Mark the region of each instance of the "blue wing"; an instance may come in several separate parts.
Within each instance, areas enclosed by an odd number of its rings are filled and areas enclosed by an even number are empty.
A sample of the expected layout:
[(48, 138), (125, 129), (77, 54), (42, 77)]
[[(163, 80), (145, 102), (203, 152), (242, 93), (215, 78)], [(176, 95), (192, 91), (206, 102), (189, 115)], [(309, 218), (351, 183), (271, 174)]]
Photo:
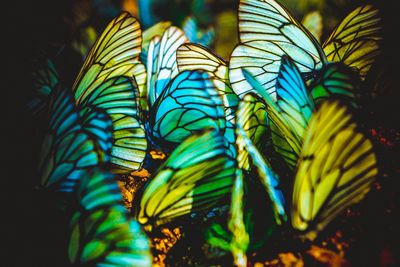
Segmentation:
[(224, 105), (210, 77), (207, 73), (196, 71), (184, 71), (179, 74), (169, 85), (167, 89), (161, 94), (150, 111), (149, 124), (152, 136), (161, 141), (178, 144), (195, 132), (211, 128), (218, 129), (223, 133), (226, 127), (226, 123), (224, 113)]

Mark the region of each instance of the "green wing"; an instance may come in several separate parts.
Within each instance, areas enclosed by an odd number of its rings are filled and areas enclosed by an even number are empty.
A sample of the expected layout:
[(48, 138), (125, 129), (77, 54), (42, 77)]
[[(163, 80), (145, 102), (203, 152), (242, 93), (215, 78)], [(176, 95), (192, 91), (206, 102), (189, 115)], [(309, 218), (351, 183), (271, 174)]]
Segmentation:
[(133, 17), (126, 12), (124, 12), (109, 23), (106, 28), (98, 38), (87, 56), (85, 61), (73, 86), (73, 89), (77, 103), (81, 103), (95, 88), (105, 80), (114, 77), (122, 75), (135, 78), (137, 84), (141, 93), (144, 88), (146, 75), (144, 66), (140, 63), (139, 58), (142, 40), (140, 25), (136, 18)]
[[(255, 171), (260, 179), (260, 181), (265, 190), (268, 194), (270, 199), (275, 221), (278, 225), (282, 224), (286, 219), (285, 202), (283, 194), (280, 188), (280, 183), (279, 178), (276, 173), (272, 169), (270, 163), (262, 156), (240, 125), (236, 129), (237, 138), (236, 143), (239, 156), (244, 157), (245, 154), (247, 158), (248, 156), (249, 165), (254, 168)], [(244, 168), (241, 164), (239, 160), (239, 168)]]
[(250, 73), (243, 69), (243, 74), (245, 78), (252, 87), (258, 94), (262, 96), (265, 101), (269, 120), (270, 120), (270, 128), (272, 139), (273, 144), (275, 149), (284, 159), (291, 169), (294, 169), (301, 149), (302, 139), (295, 130), (295, 127), (292, 126), (290, 121), (284, 114), (284, 112), (278, 104), (273, 101), (269, 94), (265, 91), (261, 85)]
[(121, 192), (116, 182), (116, 176), (94, 169), (93, 171), (82, 174), (81, 182), (77, 191), (77, 198), (79, 202), (79, 208), (73, 215), (70, 224), (70, 237), (68, 249), (68, 254), (70, 262), (75, 265), (106, 266), (152, 266), (152, 258), (150, 251), (149, 242), (137, 222), (128, 217), (128, 213), (122, 203), (122, 197)]
[(223, 137), (216, 131), (212, 130), (199, 135), (192, 135), (181, 143), (172, 153), (168, 159), (160, 168), (146, 186), (140, 201), (137, 214), (138, 221), (150, 230), (154, 227), (158, 227), (166, 224), (171, 223), (192, 213), (210, 210), (218, 205), (231, 194), (232, 187), (236, 170), (236, 163), (235, 159), (230, 157), (230, 152)]
[[(257, 95), (253, 93), (247, 93), (244, 97), (240, 102), (236, 115), (236, 122), (244, 131), (248, 137), (255, 146), (259, 151), (265, 151), (265, 146), (269, 138), (270, 131), (269, 130), (269, 124), (267, 111), (265, 102)], [(248, 155), (244, 149), (243, 153), (239, 154), (237, 159), (240, 167), (246, 170), (250, 169), (249, 161)]]
[(103, 109), (110, 115), (113, 125), (113, 142), (111, 162), (117, 167), (117, 171), (127, 171), (139, 169), (142, 164), (147, 146), (144, 128), (140, 120), (140, 115), (138, 104), (141, 93), (144, 89), (145, 77), (145, 68), (139, 61), (142, 40), (140, 26), (137, 20), (127, 13), (123, 13), (111, 21), (99, 37), (90, 51), (73, 86), (73, 90), (77, 105), (83, 108), (90, 106)]
[(325, 42), (323, 48), (328, 60), (336, 62), (341, 62), (357, 70), (363, 80), (364, 79), (371, 66), (380, 53), (380, 41), (382, 38), (382, 31), (381, 18), (377, 9), (370, 5), (365, 5), (355, 9), (346, 17), (343, 20), (336, 28)]
[(329, 222), (351, 205), (361, 200), (370, 189), (378, 172), (376, 159), (371, 142), (357, 129), (357, 125), (346, 107), (338, 101), (328, 101), (321, 106), (315, 115), (311, 118), (300, 157), (294, 185), (291, 209), (291, 220), (293, 228), (298, 230), (309, 239), (314, 239), (320, 231), (324, 229)]
[(360, 79), (353, 70), (346, 66), (340, 63), (330, 63), (325, 66), (315, 74), (316, 77), (310, 86), (310, 93), (312, 98), (316, 105), (320, 105), (321, 104), (328, 99), (339, 98), (346, 101), (356, 108), (358, 106), (357, 102), (359, 94), (361, 93), (357, 86), (361, 83)]
[(140, 168), (146, 154), (147, 144), (144, 127), (139, 118), (138, 91), (135, 82), (130, 78), (122, 76), (118, 76), (104, 81), (97, 87), (86, 97), (85, 101), (80, 103), (80, 106), (85, 107), (92, 106), (104, 110), (110, 116), (113, 126), (112, 136), (113, 134), (113, 144), (111, 152), (111, 161), (118, 171), (127, 171)]

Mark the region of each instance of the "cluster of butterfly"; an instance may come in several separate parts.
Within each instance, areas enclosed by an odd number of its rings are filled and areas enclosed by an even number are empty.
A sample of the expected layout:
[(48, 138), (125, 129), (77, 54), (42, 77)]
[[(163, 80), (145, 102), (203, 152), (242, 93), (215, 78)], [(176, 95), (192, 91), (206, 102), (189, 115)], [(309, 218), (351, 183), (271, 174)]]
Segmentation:
[[(149, 232), (157, 228), (180, 223), (196, 213), (207, 212), (224, 205), (230, 208), (226, 226), (213, 226), (210, 230), (209, 243), (229, 248), (238, 266), (245, 266), (246, 254), (253, 240), (246, 219), (249, 211), (245, 208), (249, 182), (257, 182), (264, 193), (257, 201), (265, 203), (269, 208), (260, 212), (272, 218), (276, 226), (288, 226), (312, 241), (339, 214), (366, 195), (378, 173), (376, 159), (371, 142), (361, 131), (351, 111), (358, 106), (359, 86), (378, 55), (381, 30), (378, 10), (368, 5), (357, 8), (342, 21), (322, 46), (290, 13), (274, 0), (241, 0), (239, 7), (239, 43), (234, 50), (228, 63), (203, 46), (191, 42), (182, 30), (167, 23), (158, 24), (142, 34), (138, 21), (125, 12), (110, 22), (91, 49), (71, 90), (67, 89), (60, 83), (54, 65), (49, 61), (35, 72), (38, 96), (32, 103), (33, 110), (38, 113), (48, 110), (49, 127), (44, 141), (39, 165), (41, 185), (55, 191), (73, 195), (79, 204), (71, 221), (69, 257), (72, 263), (95, 263), (103, 266), (150, 266), (152, 262), (148, 241), (141, 228)], [(146, 167), (151, 159), (148, 152), (156, 147), (169, 155), (135, 198), (133, 216), (128, 214), (122, 203), (122, 197), (116, 182), (116, 173), (127, 173)], [(224, 227), (230, 234), (229, 241), (221, 241), (217, 232)], [(286, 170), (288, 182), (280, 178), (278, 164)]]

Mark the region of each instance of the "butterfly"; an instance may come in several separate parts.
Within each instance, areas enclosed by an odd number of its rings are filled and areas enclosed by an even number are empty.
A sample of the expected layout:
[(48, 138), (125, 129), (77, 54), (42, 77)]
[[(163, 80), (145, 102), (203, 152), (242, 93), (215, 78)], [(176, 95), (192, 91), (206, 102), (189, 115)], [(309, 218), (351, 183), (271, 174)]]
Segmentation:
[(158, 35), (152, 38), (149, 45), (147, 57), (147, 70), (148, 74), (147, 79), (147, 98), (149, 107), (152, 107), (157, 99), (166, 88), (168, 83), (178, 74), (178, 70), (176, 60), (176, 51), (180, 45), (189, 41), (183, 31), (176, 27), (172, 26), (165, 31), (161, 37)]
[(79, 186), (76, 193), (76, 197), (78, 206), (72, 216), (70, 223), (70, 238), (68, 246), (68, 256), (70, 263), (79, 265), (84, 264), (103, 266), (152, 266), (152, 259), (149, 242), (147, 238), (136, 221), (129, 217), (126, 209), (123, 205), (121, 192), (116, 182), (115, 176), (98, 168), (95, 168), (90, 171), (82, 173)]
[(111, 21), (96, 41), (88, 55), (73, 86), (73, 90), (76, 103), (81, 108), (91, 106), (105, 110), (111, 118), (113, 125), (113, 145), (111, 151), (111, 162), (115, 167), (115, 171), (126, 171), (135, 170), (140, 168), (146, 155), (147, 143), (145, 136), (144, 126), (140, 119), (139, 98), (144, 89), (146, 75), (144, 67), (139, 60), (142, 39), (139, 22), (134, 18), (125, 12)]
[(341, 63), (329, 63), (316, 72), (317, 75), (308, 88), (302, 77), (300, 71), (294, 62), (288, 56), (284, 55), (281, 60), (280, 68), (276, 80), (276, 97), (275, 102), (270, 95), (265, 92), (260, 84), (244, 69), (244, 75), (248, 81), (253, 87), (263, 98), (266, 102), (266, 111), (271, 122), (270, 126), (272, 142), (276, 151), (281, 154), (291, 169), (295, 167), (303, 142), (305, 132), (311, 116), (316, 110), (318, 105), (329, 99), (335, 98), (339, 98), (355, 105), (358, 81), (353, 71)]
[[(247, 259), (246, 254), (250, 248), (251, 251), (257, 247), (257, 243), (265, 241), (265, 234), (269, 234), (270, 231), (269, 224), (264, 218), (272, 217), (273, 225), (280, 225), (287, 220), (286, 215), (284, 198), (279, 186), (279, 177), (273, 172), (269, 163), (260, 153), (254, 144), (251, 139), (258, 139), (259, 135), (254, 135), (254, 128), (250, 128), (248, 124), (256, 122), (257, 115), (267, 120), (266, 114), (265, 110), (260, 110), (263, 106), (262, 100), (255, 94), (247, 94), (239, 105), (236, 128), (235, 129), (236, 138), (237, 160), (238, 168), (234, 177), (234, 184), (232, 189), (229, 214), (226, 223), (213, 223), (206, 231), (206, 237), (207, 243), (213, 247), (219, 248), (231, 252), (235, 266), (246, 266)], [(262, 214), (254, 214), (253, 207), (248, 205), (254, 204), (251, 199), (256, 199), (258, 209), (262, 207), (263, 211)], [(262, 224), (263, 231), (255, 229)], [(251, 169), (256, 169), (252, 174)], [(255, 185), (258, 190), (253, 190)], [(259, 223), (261, 216), (263, 221)], [(259, 127), (261, 131), (266, 130)], [(245, 125), (246, 130), (242, 129)]]
[(151, 109), (149, 116), (149, 126), (151, 130), (151, 136), (156, 139), (165, 143), (173, 143), (178, 144), (195, 132), (210, 128), (217, 129), (224, 133), (226, 125), (223, 103), (210, 77), (207, 73), (198, 71), (183, 71), (176, 76), (158, 98)]
[(253, 75), (261, 84), (266, 92), (270, 94), (272, 99), (276, 101), (276, 90), (275, 86), (280, 64), (281, 56), (285, 54), (291, 57), (306, 80), (312, 77), (312, 73), (329, 62), (341, 62), (357, 70), (361, 77), (364, 78), (372, 64), (379, 54), (379, 42), (381, 38), (381, 28), (378, 10), (370, 5), (358, 7), (345, 18), (336, 28), (325, 43), (321, 46), (307, 29), (300, 23), (284, 8), (277, 2), (273, 0), (268, 1), (262, 0), (241, 0), (239, 6), (239, 31), (240, 43), (232, 52), (229, 69), (229, 77), (233, 90), (241, 97), (252, 89), (245, 79), (241, 70), (243, 68)]
[[(70, 192), (74, 191), (79, 180), (80, 174), (87, 169), (108, 161), (101, 148), (110, 146), (111, 141), (108, 130), (111, 125), (109, 118), (105, 114), (100, 111), (93, 111), (90, 117), (82, 119), (74, 104), (72, 96), (68, 92), (60, 86), (56, 86), (50, 95), (49, 110), (50, 117), (48, 130), (43, 142), (39, 164), (39, 171), (41, 179), (41, 185), (57, 191), (66, 192)], [(101, 138), (102, 142), (98, 142)], [(86, 126), (88, 130), (85, 130)]]
[(181, 219), (187, 218), (190, 214), (206, 211), (223, 204), (224, 200), (229, 197), (232, 189), (233, 180), (236, 170), (236, 160), (230, 156), (230, 151), (223, 136), (217, 130), (208, 130), (203, 133), (197, 133), (192, 135), (187, 138), (174, 150), (166, 161), (154, 175), (145, 186), (137, 206), (135, 213), (138, 221), (144, 226), (145, 230), (151, 231), (155, 228), (172, 223), (176, 223)]
[(338, 101), (329, 101), (324, 103), (311, 118), (309, 123), (296, 172), (290, 210), (292, 227), (300, 232), (305, 237), (312, 240), (338, 215), (350, 206), (362, 200), (369, 191), (378, 173), (376, 158), (371, 141), (358, 129), (357, 125), (347, 107)]
[[(301, 147), (294, 175), (294, 184), (291, 201), (285, 201), (291, 205), (282, 209), (282, 216), (289, 209), (291, 227), (299, 232), (301, 236), (312, 240), (338, 215), (348, 207), (360, 201), (370, 189), (378, 173), (376, 158), (371, 142), (360, 130), (346, 104), (338, 100), (326, 100), (311, 116), (304, 135), (304, 141)], [(270, 169), (268, 165), (259, 161), (253, 161), (260, 168), (266, 168)]]

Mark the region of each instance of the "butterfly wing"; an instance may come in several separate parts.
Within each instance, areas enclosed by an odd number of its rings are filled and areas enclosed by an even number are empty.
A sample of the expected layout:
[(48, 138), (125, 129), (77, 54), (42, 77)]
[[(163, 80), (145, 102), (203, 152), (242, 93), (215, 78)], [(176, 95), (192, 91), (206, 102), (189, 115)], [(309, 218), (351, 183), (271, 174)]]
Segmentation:
[(311, 83), (310, 88), (310, 93), (312, 98), (316, 105), (319, 105), (328, 99), (336, 98), (340, 98), (346, 101), (355, 107), (358, 107), (357, 100), (358, 94), (360, 93), (359, 88), (356, 86), (361, 83), (360, 79), (353, 70), (346, 66), (340, 63), (329, 63), (321, 69), (316, 72), (316, 79)]
[(80, 110), (80, 115), (83, 129), (90, 135), (97, 145), (101, 158), (102, 162), (110, 162), (111, 160), (110, 156), (112, 149), (113, 139), (112, 132), (113, 134), (112, 122), (111, 118), (104, 110), (93, 107), (88, 107)]
[(122, 203), (122, 196), (114, 175), (109, 174), (96, 169), (91, 172), (84, 173), (77, 191), (77, 196), (79, 203), (79, 208), (73, 215), (70, 224), (70, 238), (68, 248), (68, 256), (71, 263), (78, 265), (119, 266), (152, 266), (152, 258), (150, 251), (149, 243), (139, 224), (128, 216), (127, 211)]
[(184, 71), (177, 76), (162, 93), (155, 103), (150, 112), (149, 124), (151, 129), (152, 136), (165, 142), (175, 143), (180, 143), (190, 135), (195, 132), (210, 128), (219, 129), (223, 132), (226, 124), (225, 121), (223, 103), (210, 77), (207, 73), (196, 71)]
[(232, 234), (232, 240), (230, 243), (230, 248), (235, 266), (247, 266), (247, 258), (246, 254), (249, 244), (250, 239), (248, 234), (246, 230), (244, 218), (244, 207), (243, 203), (244, 199), (244, 176), (241, 169), (237, 169), (235, 175), (232, 191), (231, 198), (230, 210), (228, 220), (228, 228)]
[[(240, 102), (236, 115), (236, 123), (241, 127), (248, 137), (259, 151), (264, 151), (264, 148), (268, 139), (269, 132), (269, 126), (268, 117), (267, 113), (266, 106), (263, 100), (257, 95), (253, 93), (247, 93), (244, 97)], [(237, 159), (242, 169), (249, 170), (250, 168), (247, 152), (243, 154), (239, 154)]]
[(307, 238), (312, 239), (331, 221), (348, 207), (353, 204), (360, 201), (368, 192), (378, 172), (376, 158), (371, 141), (357, 129), (357, 125), (346, 107), (337, 101), (330, 101), (324, 103), (310, 121), (301, 154), (294, 184), (291, 213), (291, 221), (294, 228), (303, 232)]
[(309, 95), (299, 70), (291, 59), (286, 56), (283, 56), (279, 72), (276, 83), (277, 104), (282, 112), (280, 116), (284, 116), (286, 121), (288, 121), (300, 141), (303, 138), (308, 122), (312, 114), (315, 109), (313, 101)]
[(105, 80), (113, 77), (122, 75), (135, 78), (141, 93), (144, 88), (146, 74), (144, 66), (140, 63), (139, 58), (142, 40), (140, 25), (136, 18), (133, 17), (126, 12), (124, 12), (109, 23), (104, 31), (98, 38), (87, 56), (85, 61), (73, 86), (73, 90), (75, 94), (76, 101), (80, 103), (100, 84)]
[(223, 100), (225, 108), (226, 119), (233, 124), (235, 123), (234, 119), (239, 100), (238, 96), (234, 93), (230, 85), (228, 75), (228, 70), (226, 62), (208, 49), (200, 45), (192, 43), (188, 43), (180, 46), (177, 52), (177, 60), (178, 68), (180, 72), (187, 70), (201, 70), (207, 72), (211, 77)]
[(377, 9), (370, 5), (365, 5), (355, 9), (338, 25), (323, 45), (323, 48), (328, 60), (336, 62), (338, 61), (358, 70), (360, 76), (364, 79), (369, 69), (380, 53), (380, 46), (379, 42), (382, 38), (382, 32), (381, 19)]
[(221, 201), (227, 197), (231, 192), (234, 177), (236, 169), (236, 161), (230, 157), (230, 151), (226, 146), (226, 142), (218, 131), (212, 130), (199, 135), (193, 135), (184, 140), (171, 154), (167, 160), (160, 168), (155, 175), (146, 186), (140, 202), (139, 210), (137, 216), (139, 222), (149, 228), (156, 227), (176, 220), (193, 212), (200, 212), (216, 206)]
[(245, 78), (252, 87), (257, 93), (263, 97), (263, 100), (265, 100), (267, 113), (270, 123), (270, 128), (272, 140), (275, 149), (284, 159), (291, 169), (294, 169), (301, 149), (302, 140), (297, 134), (294, 127), (291, 124), (291, 123), (284, 114), (284, 112), (278, 104), (272, 100), (271, 96), (266, 92), (261, 85), (247, 70), (243, 69), (243, 74)]
[[(178, 70), (176, 60), (176, 51), (180, 45), (188, 41), (188, 40), (183, 31), (176, 27), (170, 26), (164, 33), (161, 38), (155, 37), (152, 41), (154, 47), (153, 52), (148, 54), (147, 64), (147, 69), (151, 70), (152, 76), (147, 78), (149, 107), (151, 107), (157, 99), (166, 88), (168, 83), (178, 74)], [(154, 62), (155, 56), (157, 58)]]
[(232, 52), (229, 69), (229, 78), (231, 82), (233, 90), (241, 97), (252, 89), (245, 79), (241, 70), (243, 68), (252, 74), (261, 84), (266, 92), (270, 93), (273, 100), (276, 98), (275, 89), (275, 84), (278, 73), (282, 55), (289, 55), (293, 60), (304, 75), (306, 75), (321, 67), (326, 61), (325, 56), (320, 46), (312, 35), (286, 10), (274, 0), (241, 0), (239, 6), (239, 35), (241, 43)]
[(95, 142), (83, 128), (80, 121), (79, 115), (73, 102), (72, 98), (67, 91), (58, 86), (51, 94), (49, 106), (50, 119), (48, 132), (44, 139), (39, 164), (39, 171), (41, 179), (41, 185), (51, 188), (58, 191), (69, 192), (73, 191), (78, 181), (80, 173), (87, 169), (98, 165), (101, 161)]
[(85, 101), (80, 103), (81, 106), (92, 106), (104, 110), (110, 116), (113, 126), (112, 136), (113, 134), (113, 144), (111, 152), (111, 162), (116, 166), (118, 170), (127, 171), (140, 168), (146, 154), (147, 144), (144, 127), (140, 120), (138, 98), (139, 95), (135, 81), (128, 77), (120, 76), (108, 79), (98, 86), (86, 97)]
[[(286, 219), (285, 203), (283, 194), (279, 187), (280, 186), (279, 177), (272, 170), (271, 166), (260, 153), (247, 135), (247, 134), (239, 124), (236, 129), (237, 136), (236, 143), (239, 157), (243, 157), (245, 155), (249, 158), (250, 166), (254, 167), (260, 179), (260, 181), (265, 190), (268, 194), (271, 201), (272, 209), (274, 213), (275, 222), (279, 225), (283, 223)], [(244, 167), (239, 160), (239, 169)]]

